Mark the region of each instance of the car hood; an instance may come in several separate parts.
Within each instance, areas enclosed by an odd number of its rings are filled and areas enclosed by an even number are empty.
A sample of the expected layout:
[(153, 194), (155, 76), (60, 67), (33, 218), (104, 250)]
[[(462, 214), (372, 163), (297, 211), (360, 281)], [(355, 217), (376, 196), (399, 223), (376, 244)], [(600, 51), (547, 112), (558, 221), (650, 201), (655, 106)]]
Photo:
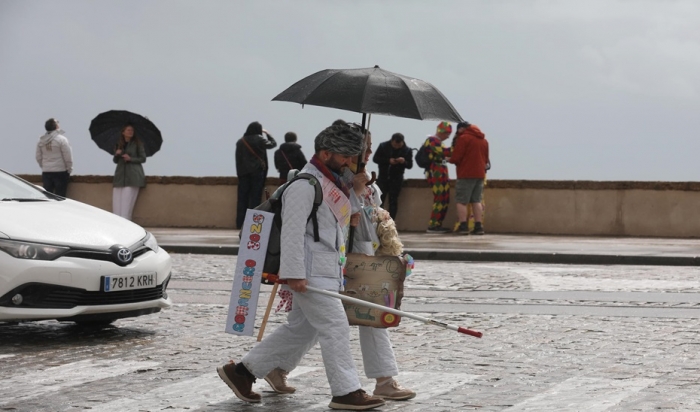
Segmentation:
[(62, 201), (30, 202), (0, 202), (0, 235), (4, 234), (11, 239), (21, 240), (60, 245), (85, 247), (95, 249), (106, 249), (116, 244), (127, 246), (134, 244), (146, 235), (146, 230), (134, 223), (104, 210), (72, 200), (68, 199)]

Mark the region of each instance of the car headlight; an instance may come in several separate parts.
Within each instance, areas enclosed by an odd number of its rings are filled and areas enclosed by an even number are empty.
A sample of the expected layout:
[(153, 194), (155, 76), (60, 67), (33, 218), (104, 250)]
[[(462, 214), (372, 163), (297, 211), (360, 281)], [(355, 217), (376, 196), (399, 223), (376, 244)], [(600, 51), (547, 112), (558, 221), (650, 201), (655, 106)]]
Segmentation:
[(54, 260), (70, 250), (70, 248), (66, 247), (29, 242), (0, 239), (0, 250), (1, 250), (16, 258), (34, 260)]
[(158, 251), (158, 245), (157, 241), (155, 237), (152, 233), (148, 232), (147, 231), (147, 235), (144, 244), (146, 247), (156, 252)]

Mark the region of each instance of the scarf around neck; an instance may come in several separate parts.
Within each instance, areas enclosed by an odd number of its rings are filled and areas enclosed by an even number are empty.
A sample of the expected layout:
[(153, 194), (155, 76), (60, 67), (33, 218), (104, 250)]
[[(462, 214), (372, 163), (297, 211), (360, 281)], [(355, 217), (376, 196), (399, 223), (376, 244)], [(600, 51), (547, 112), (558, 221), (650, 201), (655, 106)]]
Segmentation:
[(330, 170), (320, 159), (315, 153), (310, 160), (310, 163), (316, 167), (323, 175), (334, 183), (343, 193), (346, 197), (350, 198), (350, 191), (348, 185), (341, 179), (340, 175)]

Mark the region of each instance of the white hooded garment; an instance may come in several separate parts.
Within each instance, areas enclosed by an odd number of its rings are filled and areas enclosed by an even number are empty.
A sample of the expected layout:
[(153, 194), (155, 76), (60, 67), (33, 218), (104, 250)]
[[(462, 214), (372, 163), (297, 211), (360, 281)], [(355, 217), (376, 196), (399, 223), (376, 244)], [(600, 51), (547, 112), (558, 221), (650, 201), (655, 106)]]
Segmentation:
[(72, 173), (73, 166), (72, 151), (68, 139), (63, 135), (63, 131), (59, 129), (47, 133), (40, 137), (39, 141), (36, 148), (36, 160), (43, 172), (65, 172)]

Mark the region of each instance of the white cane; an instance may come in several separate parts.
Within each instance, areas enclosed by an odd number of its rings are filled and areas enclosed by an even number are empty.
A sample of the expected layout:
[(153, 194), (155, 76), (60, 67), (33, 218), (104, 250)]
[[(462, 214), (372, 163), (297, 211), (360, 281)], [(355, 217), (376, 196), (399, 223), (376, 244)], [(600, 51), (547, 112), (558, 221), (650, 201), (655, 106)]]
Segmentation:
[(341, 294), (320, 289), (306, 285), (306, 289), (309, 291), (333, 297), (358, 305), (376, 309), (393, 314), (410, 318), (429, 324), (441, 327), (479, 338), (482, 338), (482, 333), (458, 326), (454, 325), (448, 324), (403, 311), (358, 299), (347, 296)]

